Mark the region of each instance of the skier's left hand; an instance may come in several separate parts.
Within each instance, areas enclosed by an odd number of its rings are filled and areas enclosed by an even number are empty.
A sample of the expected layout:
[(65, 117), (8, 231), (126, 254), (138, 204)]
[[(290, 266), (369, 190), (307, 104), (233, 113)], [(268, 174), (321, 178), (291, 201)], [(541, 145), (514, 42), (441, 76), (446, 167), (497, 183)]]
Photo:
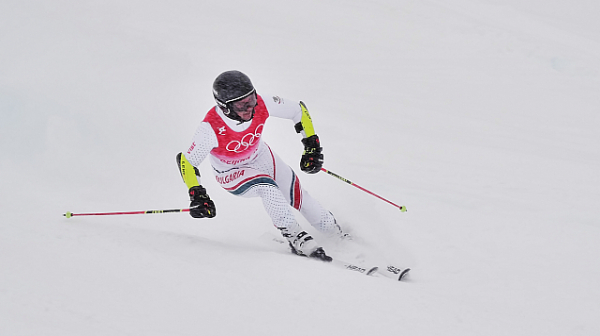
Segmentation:
[(216, 209), (214, 203), (207, 194), (205, 188), (200, 185), (198, 186), (194, 186), (189, 189), (190, 201), (190, 215), (195, 218), (212, 218), (216, 216)]
[(322, 148), (318, 137), (316, 134), (306, 138), (302, 139), (305, 149), (300, 162), (300, 166), (301, 170), (307, 173), (313, 174), (319, 172), (323, 166), (324, 158), (322, 152)]

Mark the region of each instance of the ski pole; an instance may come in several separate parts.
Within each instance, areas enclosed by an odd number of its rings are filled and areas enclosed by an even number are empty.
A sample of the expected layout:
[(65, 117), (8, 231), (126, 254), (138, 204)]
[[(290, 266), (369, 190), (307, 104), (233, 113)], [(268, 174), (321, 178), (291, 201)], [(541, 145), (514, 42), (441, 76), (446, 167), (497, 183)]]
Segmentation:
[(110, 215), (123, 215), (142, 214), (146, 214), (169, 213), (173, 213), (188, 212), (191, 210), (188, 208), (184, 209), (179, 209), (157, 210), (136, 211), (122, 212), (112, 212), (90, 213), (76, 213), (66, 212), (63, 216), (70, 218), (74, 216), (87, 216)]
[(405, 206), (401, 206), (394, 203), (370, 191), (354, 183), (347, 179), (324, 168), (321, 168), (321, 171), (323, 171), (330, 175), (339, 179), (359, 189), (380, 199), (400, 209), (402, 213), (407, 211), (407, 210)]

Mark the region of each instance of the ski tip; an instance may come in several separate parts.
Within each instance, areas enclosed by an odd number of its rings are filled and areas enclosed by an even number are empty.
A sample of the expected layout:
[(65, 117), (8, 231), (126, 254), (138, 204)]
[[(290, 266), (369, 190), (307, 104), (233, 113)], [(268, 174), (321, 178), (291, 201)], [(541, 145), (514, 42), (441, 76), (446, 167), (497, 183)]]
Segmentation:
[(399, 274), (398, 281), (406, 280), (408, 276), (411, 269), (410, 268), (406, 268)]
[(370, 276), (377, 272), (378, 268), (379, 267), (375, 267), (371, 268), (370, 270), (368, 270), (366, 274)]

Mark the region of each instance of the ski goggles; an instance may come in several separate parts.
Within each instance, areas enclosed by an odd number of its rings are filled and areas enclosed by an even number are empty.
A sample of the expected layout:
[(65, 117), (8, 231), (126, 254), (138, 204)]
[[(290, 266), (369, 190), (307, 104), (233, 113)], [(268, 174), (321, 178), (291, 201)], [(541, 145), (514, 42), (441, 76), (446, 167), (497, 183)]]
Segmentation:
[(255, 92), (251, 92), (251, 94), (235, 101), (229, 102), (227, 103), (229, 111), (236, 113), (244, 112), (251, 108), (255, 108), (257, 105), (257, 96)]

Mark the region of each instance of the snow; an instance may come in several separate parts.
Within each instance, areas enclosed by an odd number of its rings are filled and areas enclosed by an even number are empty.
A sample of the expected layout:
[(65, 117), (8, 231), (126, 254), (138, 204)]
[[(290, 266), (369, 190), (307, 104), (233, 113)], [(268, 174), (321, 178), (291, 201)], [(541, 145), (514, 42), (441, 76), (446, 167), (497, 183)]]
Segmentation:
[[(387, 333), (417, 335), (600, 335), (600, 243), (600, 26), (600, 2), (552, 0), (362, 1), (243, 2), (141, 1), (4, 1), (0, 2), (0, 322), (0, 335), (357, 335)], [(189, 204), (174, 157), (187, 146), (199, 121), (214, 103), (209, 89), (216, 75), (234, 68), (249, 74), (258, 90), (306, 102), (324, 147), (327, 168), (409, 209), (407, 214), (326, 174), (299, 174), (306, 189), (334, 213), (343, 226), (379, 249), (379, 253), (395, 263), (413, 268), (410, 283), (366, 276), (287, 254), (284, 247), (263, 239), (276, 233), (258, 200), (231, 197), (214, 182), (207, 161), (201, 167), (204, 184), (217, 205), (218, 217), (200, 221), (183, 214), (64, 218), (65, 213), (183, 208)], [(292, 168), (300, 160), (301, 144), (289, 120), (270, 120), (263, 137)]]

